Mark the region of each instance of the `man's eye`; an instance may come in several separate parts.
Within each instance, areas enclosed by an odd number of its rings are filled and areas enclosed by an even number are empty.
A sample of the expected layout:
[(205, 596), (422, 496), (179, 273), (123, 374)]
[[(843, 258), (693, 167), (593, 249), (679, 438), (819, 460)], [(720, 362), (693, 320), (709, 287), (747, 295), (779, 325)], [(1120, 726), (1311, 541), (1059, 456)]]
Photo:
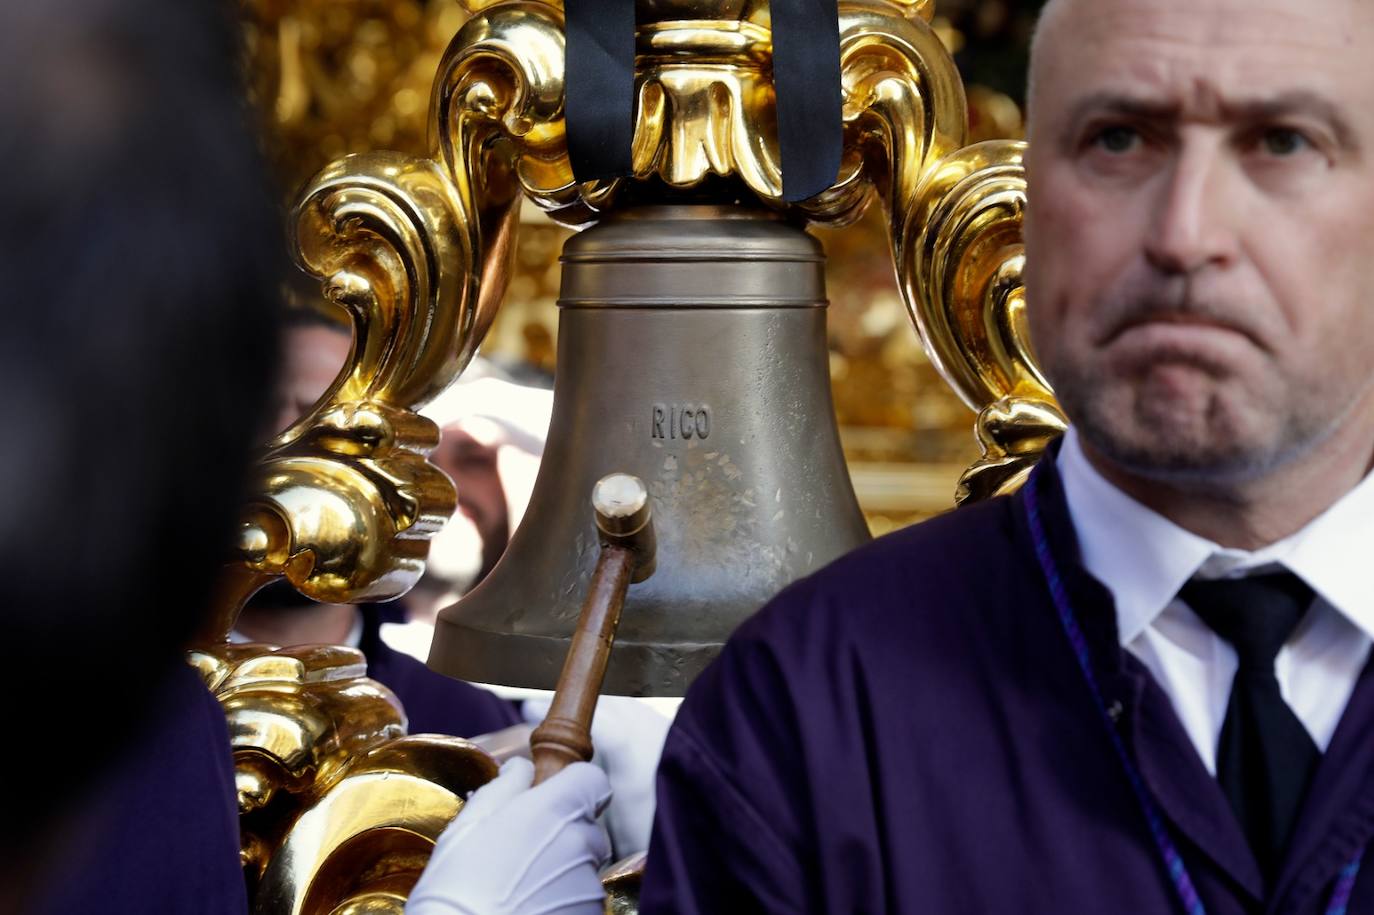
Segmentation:
[(1099, 131), (1094, 138), (1094, 144), (1099, 148), (1111, 154), (1118, 155), (1133, 151), (1141, 141), (1140, 133), (1132, 128), (1124, 126), (1110, 126)]
[(1272, 156), (1281, 157), (1291, 156), (1304, 150), (1310, 145), (1305, 136), (1296, 130), (1285, 128), (1272, 128), (1264, 131), (1261, 137), (1261, 144), (1263, 151)]

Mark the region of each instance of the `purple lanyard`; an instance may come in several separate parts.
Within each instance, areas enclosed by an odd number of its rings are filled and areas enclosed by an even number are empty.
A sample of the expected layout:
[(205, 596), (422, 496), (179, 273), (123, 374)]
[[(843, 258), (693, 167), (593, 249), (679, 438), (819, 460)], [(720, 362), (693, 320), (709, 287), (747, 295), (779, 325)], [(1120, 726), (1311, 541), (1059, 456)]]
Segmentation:
[[(1028, 518), (1036, 554), (1064, 630), (1072, 647), (1113, 747), (1146, 819), (1155, 844), (1185, 911), (1190, 915), (1205, 915), (1205, 909), (1179, 852), (1169, 835), (1157, 806), (1113, 723), (1093, 669), (1087, 642), (1068, 598), (1046, 538), (1039, 512), (1038, 486), (1040, 473), (1037, 469), (1023, 489)], [(1325, 915), (1345, 915), (1364, 853), (1363, 849), (1339, 874)]]

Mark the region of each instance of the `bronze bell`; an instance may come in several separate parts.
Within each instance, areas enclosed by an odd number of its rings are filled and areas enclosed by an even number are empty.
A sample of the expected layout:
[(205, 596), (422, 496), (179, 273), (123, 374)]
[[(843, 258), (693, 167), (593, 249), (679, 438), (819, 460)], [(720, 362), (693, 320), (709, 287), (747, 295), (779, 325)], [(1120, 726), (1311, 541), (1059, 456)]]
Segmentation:
[(657, 530), (659, 567), (653, 577), (629, 590), (604, 687), (609, 694), (681, 695), (738, 625), (783, 587), (868, 539), (841, 450), (829, 386), (823, 249), (808, 233), (763, 207), (679, 204), (627, 207), (567, 241), (562, 256), (558, 366), (548, 443), (527, 512), (501, 561), (479, 587), (440, 614), (428, 664), (447, 675), (480, 682), (552, 689), (556, 682), (598, 554), (598, 539), (586, 495), (598, 479), (616, 470), (634, 474), (648, 483)]

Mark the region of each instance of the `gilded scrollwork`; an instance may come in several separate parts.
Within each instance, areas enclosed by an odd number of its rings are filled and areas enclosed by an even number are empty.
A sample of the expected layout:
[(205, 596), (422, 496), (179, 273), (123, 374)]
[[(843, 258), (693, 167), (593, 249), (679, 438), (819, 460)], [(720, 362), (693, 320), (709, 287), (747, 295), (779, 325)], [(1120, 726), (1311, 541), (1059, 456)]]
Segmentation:
[[(649, 0), (641, 4), (637, 39), (636, 110), (631, 156), (632, 173), (623, 179), (577, 183), (568, 160), (563, 114), (565, 64), (562, 3), (557, 0), (509, 0), (499, 3), (470, 3), (476, 11), (451, 43), (435, 79), (433, 124), (437, 129), (438, 157), (459, 183), (468, 175), (488, 175), (512, 168), (520, 190), (558, 222), (581, 228), (610, 206), (624, 182), (654, 180), (669, 188), (690, 189), (713, 177), (734, 178), (764, 204), (784, 209), (771, 70), (772, 38), (767, 0), (740, 0), (708, 9), (680, 0)], [(962, 145), (967, 129), (966, 101), (956, 67), (928, 23), (934, 10), (930, 0), (842, 0), (839, 6), (846, 156), (833, 187), (794, 208), (800, 219), (839, 226), (859, 217), (875, 189), (894, 213), (909, 198), (929, 162)]]
[[(399, 915), (441, 832), (461, 810), (469, 794), (497, 775), (497, 760), (472, 742), (440, 735), (408, 735), (405, 713), (391, 690), (366, 677), (366, 661), (358, 650), (336, 646), (277, 646), (227, 643), (194, 650), (187, 657), (223, 708), (228, 723), (241, 832), (241, 856), (252, 910), (260, 915)], [(613, 864), (603, 874), (608, 911), (635, 912), (643, 855)]]
[(282, 649), (261, 645), (223, 645), (192, 652), (190, 659), (225, 710), (233, 753), (243, 849), (242, 858), (254, 912), (317, 915), (347, 911), (400, 912), (440, 833), (461, 808), (467, 794), (496, 775), (496, 761), (481, 749), (459, 738), (406, 734), (406, 717), (392, 692), (368, 678), (362, 653), (344, 647), (310, 646)]
[(968, 120), (963, 86), (951, 57), (929, 24), (933, 3), (901, 4), (884, 0), (843, 0), (840, 5), (840, 55), (845, 127), (844, 156), (836, 183), (827, 191), (799, 206), (810, 221), (842, 226), (855, 219), (874, 196), (882, 204), (890, 222), (894, 251), (903, 245), (906, 213), (928, 164), (965, 144)]
[(974, 502), (1012, 493), (1020, 487), (1049, 444), (1064, 432), (1068, 422), (1053, 400), (1012, 396), (1000, 399), (981, 410), (976, 420), (975, 434), (982, 452), (982, 458), (961, 476), (956, 492), (956, 503)]
[(924, 175), (907, 212), (902, 246), (895, 250), (899, 285), (932, 363), (966, 403), (979, 413), (975, 431), (983, 456), (960, 478), (956, 501), (975, 501), (1015, 490), (1048, 444), (1065, 429), (1066, 421), (1032, 352), (1025, 312), (1023, 220), (1025, 204), (1024, 144), (1016, 141), (988, 141), (957, 150), (934, 164)]
[(555, 5), (531, 1), (496, 4), (472, 16), (451, 43), (436, 76), (431, 118), (432, 154), (428, 159), (381, 152), (346, 157), (326, 168), (304, 191), (295, 213), (295, 255), (304, 269), (321, 280), (326, 297), (348, 313), (355, 339), (346, 367), (314, 408), (269, 445), (241, 531), (238, 560), (225, 582), (219, 632), (225, 631), (243, 600), (264, 583), (281, 576), (314, 600), (338, 602), (384, 599), (404, 594), (422, 574), (429, 541), (456, 505), (452, 484), (426, 458), (438, 440), (438, 429), (415, 411), (451, 384), (474, 354), (495, 314), (509, 277), (522, 195), (527, 194), (569, 222), (586, 221), (596, 196), (572, 183), (562, 128), (562, 14)]
[[(575, 181), (568, 155), (563, 113), (565, 81), (565, 43), (561, 2), (526, 0), (476, 4), (469, 0), (469, 5), (479, 7), (450, 42), (435, 77), (432, 99), (431, 136), (435, 157), (486, 218), (480, 222), (492, 225), (512, 217), (522, 192), (559, 222), (576, 227), (587, 225), (609, 201), (613, 188), (596, 191)], [(489, 230), (481, 239), (481, 250), (495, 256), (497, 236)], [(515, 238), (508, 237), (501, 251), (508, 257)], [(498, 301), (504, 283), (492, 291)]]
[[(643, 4), (638, 35), (637, 110), (632, 153), (633, 180), (655, 179), (672, 188), (694, 188), (712, 176), (736, 178), (764, 205), (790, 210), (809, 223), (841, 226), (856, 220), (876, 194), (895, 213), (914, 190), (927, 163), (962, 145), (967, 127), (964, 90), (952, 60), (929, 25), (934, 4), (928, 0), (840, 0), (840, 50), (844, 127), (844, 157), (834, 185), (819, 195), (790, 207), (784, 203), (771, 68), (772, 40), (768, 2), (759, 0), (719, 4), (706, 16), (690, 4), (669, 1)], [(583, 187), (599, 201), (612, 195), (616, 181)]]
[(910, 243), (897, 265), (901, 285), (913, 307), (913, 320), (928, 343), (934, 363), (963, 400), (976, 410), (1008, 394), (1049, 397), (1049, 387), (1034, 362), (1025, 321), (1024, 291), (1021, 276), (1024, 258), (1021, 228), (1025, 203), (1024, 144), (1012, 141), (990, 141), (961, 149), (939, 161), (926, 173), (905, 216)]
[(471, 357), (476, 305), (466, 291), (471, 264), (452, 255), (462, 250), (464, 210), (449, 181), (431, 163), (381, 154), (349, 158), (325, 171), (309, 188), (297, 212), (297, 256), (305, 268), (323, 278), (325, 295), (350, 316), (355, 336), (346, 367), (316, 405), (272, 442), (257, 468), (257, 483), (240, 529), (239, 563), (226, 596), (226, 624), (255, 587), (280, 575), (312, 599), (334, 602), (389, 598), (405, 592), (422, 575), (428, 536), (441, 528), (457, 500), (451, 482), (425, 458), (438, 441), (438, 428), (413, 411), (444, 388)]

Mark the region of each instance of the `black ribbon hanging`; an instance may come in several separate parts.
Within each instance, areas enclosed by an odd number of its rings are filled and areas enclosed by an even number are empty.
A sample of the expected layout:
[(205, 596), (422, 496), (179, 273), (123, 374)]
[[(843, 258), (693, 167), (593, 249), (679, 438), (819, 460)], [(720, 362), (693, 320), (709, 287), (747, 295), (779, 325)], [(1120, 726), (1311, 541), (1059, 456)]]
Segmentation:
[[(796, 203), (830, 188), (837, 176), (842, 152), (842, 111), (837, 0), (770, 0), (774, 81), (784, 201)], [(578, 181), (600, 180), (630, 175), (634, 117), (635, 0), (565, 0), (566, 30), (566, 120), (571, 166)]]
[(837, 0), (770, 0), (773, 52), (773, 65), (784, 201), (795, 202), (817, 195), (833, 185), (839, 171), (843, 141)]
[(635, 24), (635, 0), (565, 0), (566, 67), (565, 112), (570, 162), (577, 181), (601, 180), (630, 174), (635, 111), (634, 88)]

